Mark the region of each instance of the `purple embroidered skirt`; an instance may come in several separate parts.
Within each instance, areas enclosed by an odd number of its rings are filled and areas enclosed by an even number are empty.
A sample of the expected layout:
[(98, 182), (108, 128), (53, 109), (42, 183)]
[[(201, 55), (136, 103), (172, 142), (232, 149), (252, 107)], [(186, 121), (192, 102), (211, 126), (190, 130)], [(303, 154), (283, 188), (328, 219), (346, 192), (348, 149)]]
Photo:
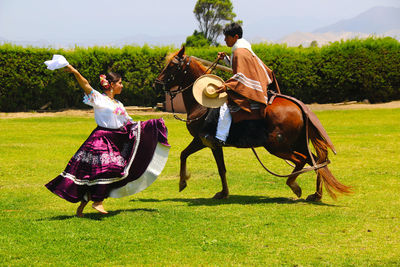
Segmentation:
[(108, 197), (124, 197), (142, 191), (154, 182), (164, 167), (168, 157), (169, 147), (167, 139), (167, 129), (162, 119), (153, 119), (149, 121), (130, 123), (120, 129), (110, 129), (98, 127), (94, 130), (71, 159), (66, 168), (60, 175), (45, 185), (49, 190), (62, 198), (74, 203), (83, 200), (101, 201)]

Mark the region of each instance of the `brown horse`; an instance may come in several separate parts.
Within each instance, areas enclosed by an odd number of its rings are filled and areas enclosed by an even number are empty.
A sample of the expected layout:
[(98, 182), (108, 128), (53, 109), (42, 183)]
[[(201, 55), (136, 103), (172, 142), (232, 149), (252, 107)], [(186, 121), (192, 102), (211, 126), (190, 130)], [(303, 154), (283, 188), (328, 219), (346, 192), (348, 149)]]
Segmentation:
[[(308, 118), (302, 107), (288, 98), (277, 95), (267, 109), (267, 115), (264, 124), (263, 140), (255, 145), (250, 144), (246, 147), (262, 146), (273, 155), (292, 162), (295, 164), (292, 174), (288, 176), (286, 183), (299, 198), (303, 192), (295, 180), (307, 162), (311, 167), (328, 161), (328, 147), (335, 151), (329, 139), (311, 120), (307, 123)], [(209, 72), (200, 62), (184, 54), (184, 47), (172, 56), (156, 80), (155, 85), (158, 89), (162, 89), (173, 98), (178, 94), (182, 94), (187, 114), (187, 128), (193, 137), (192, 141), (181, 153), (180, 178), (179, 187), (180, 191), (186, 188), (189, 176), (186, 165), (187, 158), (192, 154), (206, 147), (200, 138), (199, 134), (204, 127), (206, 117), (210, 110), (196, 102), (192, 92), (192, 86), (195, 80), (202, 75)], [(322, 185), (324, 184), (326, 189), (332, 198), (336, 199), (335, 191), (339, 193), (350, 193), (350, 188), (338, 182), (325, 164), (319, 168), (315, 168), (317, 175), (316, 192), (308, 196), (306, 200), (319, 201), (322, 197)], [(221, 199), (229, 197), (229, 191), (226, 178), (226, 171), (222, 146), (211, 149), (217, 165), (222, 184), (222, 191), (215, 194), (214, 198)], [(308, 146), (308, 139), (313, 145), (317, 155), (311, 153)]]

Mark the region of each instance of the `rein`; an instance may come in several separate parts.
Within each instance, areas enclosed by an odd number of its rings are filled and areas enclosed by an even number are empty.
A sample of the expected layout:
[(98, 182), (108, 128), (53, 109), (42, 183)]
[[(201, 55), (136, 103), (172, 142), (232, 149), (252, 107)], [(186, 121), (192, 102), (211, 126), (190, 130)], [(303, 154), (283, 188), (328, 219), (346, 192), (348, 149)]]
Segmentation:
[[(163, 85), (164, 89), (163, 89), (166, 94), (170, 95), (170, 97), (171, 107), (174, 118), (180, 121), (189, 123), (195, 121), (196, 121), (203, 117), (205, 115), (200, 115), (199, 117), (192, 119), (183, 119), (176, 115), (173, 104), (173, 100), (178, 94), (182, 93), (188, 89), (192, 87), (195, 81), (183, 88), (180, 84), (178, 88), (178, 89), (174, 91), (172, 91), (165, 89), (165, 83), (157, 80), (155, 81)], [(186, 67), (183, 73), (186, 74), (187, 72), (186, 68), (190, 67), (189, 66), (192, 58), (190, 55), (189, 57), (185, 56), (185, 58), (179, 59), (180, 66), (179, 64), (178, 69), (178, 71), (183, 70), (183, 65), (186, 64)], [(209, 72), (209, 71), (212, 72), (218, 64), (219, 58), (217, 58), (211, 65), (202, 75), (203, 75)], [(175, 75), (171, 75), (171, 76), (168, 80), (172, 79), (173, 80), (175, 79)], [(186, 58), (190, 58), (189, 59), (187, 63), (184, 62)]]
[[(251, 148), (257, 159), (263, 168), (269, 173), (275, 176), (280, 177), (290, 177), (302, 174), (303, 173), (311, 171), (315, 171), (326, 166), (331, 162), (328, 160), (325, 162), (319, 164), (315, 164), (311, 167), (304, 168), (300, 170), (287, 175), (282, 175), (275, 173), (270, 170), (263, 164), (258, 155), (253, 147)], [(312, 158), (313, 162), (315, 161)]]

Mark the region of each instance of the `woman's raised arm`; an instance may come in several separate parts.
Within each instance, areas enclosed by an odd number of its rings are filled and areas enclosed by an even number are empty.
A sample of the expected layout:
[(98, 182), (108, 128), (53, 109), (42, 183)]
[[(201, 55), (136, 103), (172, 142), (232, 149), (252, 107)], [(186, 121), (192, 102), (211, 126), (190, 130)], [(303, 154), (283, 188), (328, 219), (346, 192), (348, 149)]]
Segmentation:
[(71, 65), (67, 65), (65, 68), (65, 71), (72, 73), (73, 73), (79, 84), (84, 91), (87, 95), (91, 93), (92, 89), (92, 88), (87, 80)]

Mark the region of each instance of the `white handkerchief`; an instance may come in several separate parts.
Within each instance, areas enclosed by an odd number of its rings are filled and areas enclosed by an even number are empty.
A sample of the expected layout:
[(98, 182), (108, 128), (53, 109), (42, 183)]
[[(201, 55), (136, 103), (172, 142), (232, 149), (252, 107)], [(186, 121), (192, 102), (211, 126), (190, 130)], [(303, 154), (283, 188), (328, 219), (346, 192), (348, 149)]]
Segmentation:
[(65, 66), (69, 65), (69, 64), (65, 57), (61, 55), (53, 55), (53, 56), (52, 60), (45, 61), (44, 64), (46, 64), (48, 69), (51, 70), (53, 70), (65, 67)]

